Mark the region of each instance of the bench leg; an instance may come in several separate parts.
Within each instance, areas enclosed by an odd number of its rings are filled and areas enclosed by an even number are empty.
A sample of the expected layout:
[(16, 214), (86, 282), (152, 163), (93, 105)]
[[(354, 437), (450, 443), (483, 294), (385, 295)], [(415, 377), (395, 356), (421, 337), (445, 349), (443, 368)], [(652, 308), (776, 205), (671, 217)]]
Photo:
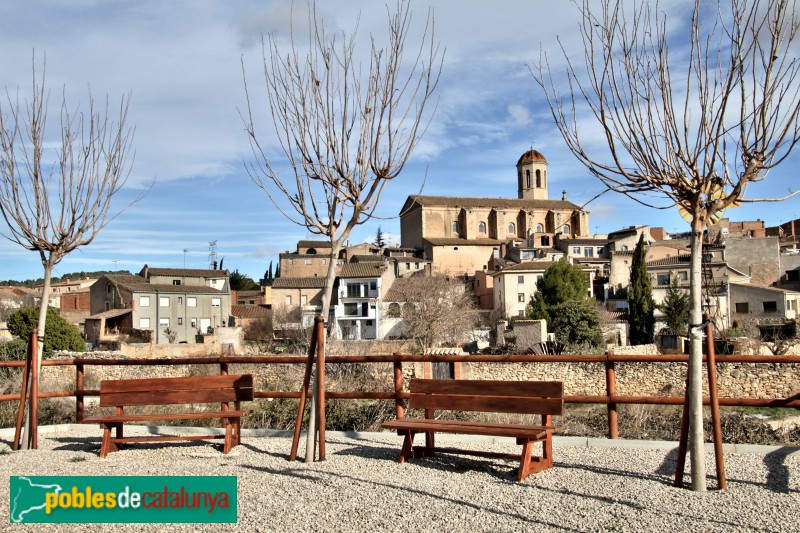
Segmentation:
[(533, 455), (533, 447), (537, 441), (533, 440), (525, 440), (518, 443), (522, 444), (522, 452), (520, 456), (520, 467), (518, 472), (517, 481), (522, 481), (531, 474), (553, 467), (552, 450), (552, 441), (549, 433), (546, 438), (541, 441), (543, 446), (543, 453), (541, 457)]
[(103, 436), (99, 456), (101, 458), (105, 458), (108, 454), (119, 450), (119, 445), (112, 440), (111, 433), (112, 429), (116, 429), (116, 438), (122, 438), (122, 424), (101, 424), (103, 431)]
[(229, 419), (224, 419), (225, 433), (223, 452), (224, 454), (228, 454), (234, 445), (233, 425)]
[(412, 459), (414, 455), (413, 448), (413, 440), (416, 432), (410, 430), (405, 432), (404, 441), (401, 450), (399, 461), (402, 465), (407, 459)]

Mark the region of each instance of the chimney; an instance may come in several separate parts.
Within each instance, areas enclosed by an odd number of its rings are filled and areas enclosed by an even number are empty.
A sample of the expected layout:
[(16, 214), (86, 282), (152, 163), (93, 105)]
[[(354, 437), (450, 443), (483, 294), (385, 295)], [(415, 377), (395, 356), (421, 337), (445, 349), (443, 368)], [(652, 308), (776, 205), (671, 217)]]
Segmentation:
[(566, 190), (562, 190), (562, 201), (567, 201), (567, 194)]

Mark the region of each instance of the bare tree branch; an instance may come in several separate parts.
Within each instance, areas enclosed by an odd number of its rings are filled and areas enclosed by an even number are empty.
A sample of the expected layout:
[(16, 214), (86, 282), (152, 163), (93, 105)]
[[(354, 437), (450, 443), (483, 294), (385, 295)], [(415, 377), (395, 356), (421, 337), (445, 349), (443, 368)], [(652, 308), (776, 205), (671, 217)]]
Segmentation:
[[(702, 235), (710, 220), (726, 208), (747, 201), (779, 201), (797, 194), (795, 190), (780, 198), (746, 199), (748, 185), (766, 180), (769, 170), (785, 161), (800, 139), (800, 63), (794, 43), (800, 28), (794, 3), (786, 0), (733, 0), (727, 4), (696, 1), (688, 25), (680, 21), (678, 29), (687, 27), (689, 46), (685, 53), (670, 54), (673, 42), (680, 42), (683, 34), (668, 41), (666, 15), (652, 2), (637, 0), (631, 8), (613, 0), (575, 2), (580, 13), (579, 29), (584, 49), (582, 65), (559, 40), (566, 66), (563, 80), (557, 79), (544, 51), (531, 73), (545, 94), (557, 128), (573, 155), (609, 189), (653, 206), (653, 197), (661, 199), (660, 207), (676, 204), (691, 216), (691, 322), (701, 323), (701, 284)], [(692, 483), (695, 490), (705, 490), (705, 471), (703, 465), (701, 339), (696, 335), (692, 340), (690, 367)], [(602, 145), (588, 143), (578, 124), (588, 113), (604, 135)]]

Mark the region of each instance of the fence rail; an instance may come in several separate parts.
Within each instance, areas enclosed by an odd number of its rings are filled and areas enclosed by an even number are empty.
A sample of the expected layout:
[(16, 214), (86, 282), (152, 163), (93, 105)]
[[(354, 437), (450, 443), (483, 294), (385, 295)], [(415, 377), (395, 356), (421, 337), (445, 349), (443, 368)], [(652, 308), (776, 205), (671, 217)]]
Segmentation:
[[(620, 354), (588, 355), (449, 355), (392, 354), (383, 355), (327, 356), (325, 364), (379, 363), (392, 364), (394, 383), (387, 382), (387, 391), (326, 391), (326, 398), (339, 400), (354, 399), (394, 400), (398, 414), (402, 413), (403, 401), (411, 396), (403, 390), (403, 363), (418, 363), (593, 363), (604, 366), (606, 395), (577, 395), (565, 396), (565, 402), (575, 404), (604, 404), (608, 406), (609, 438), (617, 438), (617, 404), (669, 405), (683, 405), (684, 396), (636, 395), (621, 395), (616, 393), (616, 364), (659, 363), (688, 363), (689, 355), (642, 355)], [(87, 367), (96, 366), (151, 366), (218, 365), (220, 374), (227, 374), (230, 364), (307, 364), (307, 356), (270, 355), (266, 356), (234, 356), (167, 358), (98, 359), (86, 357), (42, 361), (42, 367), (75, 366), (76, 388), (72, 390), (38, 392), (38, 399), (75, 397), (76, 403), (76, 421), (81, 422), (84, 416), (85, 398), (99, 396), (99, 390), (84, 388)], [(719, 404), (723, 406), (800, 408), (800, 394), (787, 398), (719, 398)], [(724, 355), (716, 355), (716, 363), (800, 364), (800, 356)], [(255, 398), (300, 398), (299, 384), (296, 391), (258, 390), (254, 391)], [(0, 361), (0, 367), (24, 367), (25, 361)], [(0, 395), (0, 401), (19, 401), (20, 393)]]

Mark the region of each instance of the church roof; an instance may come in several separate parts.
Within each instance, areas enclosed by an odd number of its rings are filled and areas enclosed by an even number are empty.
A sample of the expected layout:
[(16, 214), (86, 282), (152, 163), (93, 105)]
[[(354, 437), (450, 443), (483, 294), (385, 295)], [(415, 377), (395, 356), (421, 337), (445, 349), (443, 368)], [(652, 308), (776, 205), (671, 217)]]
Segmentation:
[(519, 164), (525, 161), (538, 161), (547, 162), (545, 157), (541, 153), (534, 149), (530, 149), (521, 156), (517, 164)]
[(571, 210), (580, 210), (579, 206), (569, 201), (557, 200), (526, 199), (510, 198), (481, 198), (436, 196), (410, 195), (407, 200), (402, 211), (401, 216), (416, 203), (423, 207), (453, 207), (476, 208), (521, 209)]

